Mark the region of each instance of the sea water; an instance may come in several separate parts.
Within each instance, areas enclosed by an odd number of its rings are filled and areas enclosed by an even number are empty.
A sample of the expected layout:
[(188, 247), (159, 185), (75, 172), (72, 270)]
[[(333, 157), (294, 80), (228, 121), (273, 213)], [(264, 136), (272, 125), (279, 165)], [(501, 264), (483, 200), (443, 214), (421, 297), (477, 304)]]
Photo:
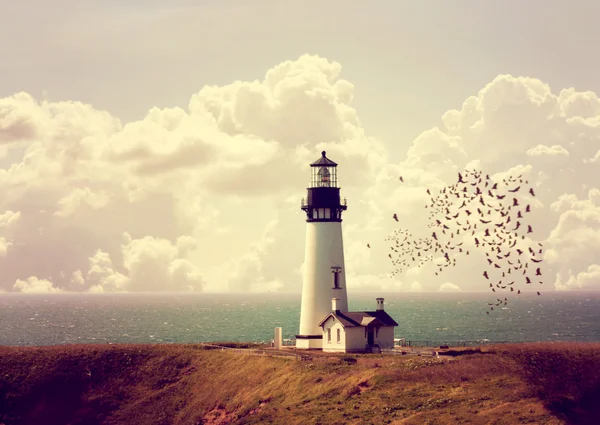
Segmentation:
[[(283, 338), (293, 340), (299, 326), (300, 294), (278, 293), (256, 294), (20, 294), (2, 293), (0, 297), (0, 345), (51, 345), (81, 343), (190, 343), (224, 341), (271, 342), (275, 327), (283, 327)], [(586, 341), (600, 341), (600, 292), (546, 292), (539, 296), (534, 293), (510, 297), (508, 304), (489, 309), (488, 302), (495, 301), (486, 293), (435, 293), (349, 294), (349, 308), (353, 311), (376, 310), (375, 298), (382, 295), (385, 299), (385, 309), (399, 324), (395, 331), (396, 337), (411, 341), (416, 345), (469, 342)]]

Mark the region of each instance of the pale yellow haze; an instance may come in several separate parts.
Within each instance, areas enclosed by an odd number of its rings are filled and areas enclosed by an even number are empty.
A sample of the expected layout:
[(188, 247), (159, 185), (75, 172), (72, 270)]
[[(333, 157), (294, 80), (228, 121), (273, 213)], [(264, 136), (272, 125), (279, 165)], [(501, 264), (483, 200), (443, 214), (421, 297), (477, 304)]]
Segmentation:
[(487, 265), (483, 253), (457, 259), (457, 266), (435, 276), (433, 265), (410, 269), (392, 278), (386, 236), (398, 226), (426, 236), (425, 188), (438, 189), (456, 181), (458, 171), (474, 166), (497, 178), (507, 173), (524, 174), (537, 192), (531, 215), (533, 241), (545, 244), (543, 290), (600, 289), (600, 112), (599, 1), (500, 1), (275, 1), (25, 0), (0, 4), (0, 292), (301, 291), (306, 216), (299, 208), (311, 175), (308, 165), (324, 151), (339, 164), (339, 179), (349, 206), (343, 221), (348, 290), (405, 292), (488, 290), (480, 271)]

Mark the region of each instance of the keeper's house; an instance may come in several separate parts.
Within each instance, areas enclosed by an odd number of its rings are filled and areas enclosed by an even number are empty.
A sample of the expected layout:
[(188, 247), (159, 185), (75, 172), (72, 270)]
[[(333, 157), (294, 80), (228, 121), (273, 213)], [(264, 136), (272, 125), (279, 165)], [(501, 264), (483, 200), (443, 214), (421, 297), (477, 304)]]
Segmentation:
[(337, 309), (337, 298), (332, 298), (332, 311), (323, 318), (319, 324), (323, 331), (322, 348), (324, 352), (358, 353), (373, 352), (379, 352), (383, 349), (394, 349), (394, 327), (399, 325), (384, 309), (384, 298), (377, 298), (377, 311), (351, 312), (344, 312)]

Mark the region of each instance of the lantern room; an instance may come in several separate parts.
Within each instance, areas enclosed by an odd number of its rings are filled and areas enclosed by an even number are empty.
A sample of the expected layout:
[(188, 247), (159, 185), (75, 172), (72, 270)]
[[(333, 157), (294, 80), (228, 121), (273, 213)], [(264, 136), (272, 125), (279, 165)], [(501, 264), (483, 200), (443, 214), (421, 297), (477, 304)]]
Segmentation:
[(323, 150), (321, 158), (310, 165), (312, 173), (311, 184), (311, 188), (322, 187), (337, 187), (337, 163), (326, 157), (326, 152)]

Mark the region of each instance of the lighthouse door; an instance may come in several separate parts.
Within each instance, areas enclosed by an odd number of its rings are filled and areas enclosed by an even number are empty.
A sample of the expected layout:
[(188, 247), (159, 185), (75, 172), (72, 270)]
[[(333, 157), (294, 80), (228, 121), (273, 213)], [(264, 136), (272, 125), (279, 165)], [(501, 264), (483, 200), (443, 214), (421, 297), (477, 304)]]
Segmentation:
[(374, 332), (372, 328), (371, 327), (368, 331), (367, 337), (368, 341), (367, 342), (369, 346), (373, 346), (374, 344)]

